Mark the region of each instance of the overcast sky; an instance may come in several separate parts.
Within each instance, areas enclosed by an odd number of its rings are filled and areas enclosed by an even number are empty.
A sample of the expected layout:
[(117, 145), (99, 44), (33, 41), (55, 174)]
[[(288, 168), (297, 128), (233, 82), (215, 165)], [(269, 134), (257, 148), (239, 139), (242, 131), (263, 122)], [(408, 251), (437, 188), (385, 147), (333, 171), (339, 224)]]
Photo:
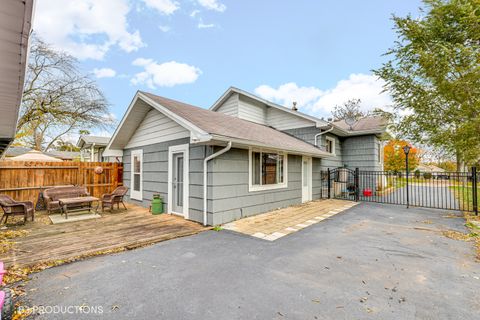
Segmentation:
[(371, 70), (378, 67), (386, 58), (381, 56), (394, 43), (395, 35), (392, 29), (391, 15), (417, 14), (420, 1), (408, 0), (321, 1), (317, 0), (140, 0), (78, 0), (74, 1), (54, 0), (37, 0), (33, 29), (47, 42), (79, 58), (83, 69), (97, 79), (112, 106), (112, 112), (119, 120), (138, 89), (208, 108), (230, 86), (235, 86), (281, 104), (289, 105), (296, 100), (301, 110), (314, 115), (328, 117), (333, 106), (352, 98), (360, 98), (365, 109), (386, 106), (391, 102), (387, 94), (380, 94), (382, 83), (371, 75)]

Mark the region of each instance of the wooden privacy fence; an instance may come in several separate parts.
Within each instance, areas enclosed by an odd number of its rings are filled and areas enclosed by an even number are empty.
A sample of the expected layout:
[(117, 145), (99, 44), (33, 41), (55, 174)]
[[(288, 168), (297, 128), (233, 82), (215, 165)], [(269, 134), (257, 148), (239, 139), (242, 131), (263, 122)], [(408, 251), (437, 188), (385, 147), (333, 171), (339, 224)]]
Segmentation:
[(101, 197), (102, 194), (111, 192), (118, 186), (123, 184), (123, 168), (121, 163), (91, 162), (39, 162), (7, 161), (0, 161), (0, 194), (5, 194), (16, 200), (23, 201), (28, 200), (32, 201), (36, 204), (40, 192), (50, 187), (65, 185), (77, 185), (86, 186), (91, 195), (95, 197)]

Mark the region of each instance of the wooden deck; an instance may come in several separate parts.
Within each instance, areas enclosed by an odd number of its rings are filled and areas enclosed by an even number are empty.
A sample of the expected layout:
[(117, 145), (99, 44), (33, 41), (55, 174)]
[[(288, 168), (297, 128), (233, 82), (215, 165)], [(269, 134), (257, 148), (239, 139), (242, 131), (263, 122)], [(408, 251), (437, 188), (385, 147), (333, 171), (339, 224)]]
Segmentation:
[(76, 257), (92, 255), (98, 252), (113, 250), (129, 249), (162, 241), (194, 234), (207, 229), (201, 225), (176, 216), (164, 214), (160, 215), (151, 215), (147, 209), (138, 206), (128, 205), (128, 211), (120, 210), (103, 213), (101, 218), (54, 225), (45, 223), (47, 217), (40, 215), (37, 222), (28, 222), (25, 226), (9, 227), (8, 230), (28, 230), (27, 236), (11, 239), (15, 242), (13, 250), (0, 254), (0, 260), (4, 262), (7, 267), (21, 267), (59, 260), (68, 260)]

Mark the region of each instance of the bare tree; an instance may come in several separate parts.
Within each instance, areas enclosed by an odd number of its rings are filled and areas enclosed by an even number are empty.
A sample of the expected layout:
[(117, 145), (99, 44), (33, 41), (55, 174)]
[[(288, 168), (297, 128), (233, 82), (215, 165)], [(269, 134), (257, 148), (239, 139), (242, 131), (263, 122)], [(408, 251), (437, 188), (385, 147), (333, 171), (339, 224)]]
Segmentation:
[(367, 116), (368, 114), (360, 109), (361, 101), (360, 99), (349, 99), (341, 105), (335, 106), (332, 112), (332, 115), (335, 121), (342, 120), (348, 118), (352, 118), (356, 120), (363, 117)]
[(28, 146), (41, 151), (46, 151), (54, 147), (57, 141), (62, 140), (65, 136), (81, 129), (98, 128), (105, 128), (113, 125), (113, 121), (109, 114), (109, 107), (106, 99), (96, 83), (87, 75), (81, 74), (78, 61), (70, 55), (64, 52), (57, 51), (34, 35), (32, 43), (19, 121), (17, 127), (16, 144)]

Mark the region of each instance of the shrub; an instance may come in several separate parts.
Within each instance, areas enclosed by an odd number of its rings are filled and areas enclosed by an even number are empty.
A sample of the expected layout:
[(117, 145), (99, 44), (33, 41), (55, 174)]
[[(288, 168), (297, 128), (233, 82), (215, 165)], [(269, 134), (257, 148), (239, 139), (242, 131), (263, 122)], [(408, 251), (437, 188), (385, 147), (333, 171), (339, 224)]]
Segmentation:
[(418, 169), (414, 171), (414, 174), (415, 178), (418, 178), (416, 179), (420, 178), (421, 173), (420, 172)]
[(429, 172), (425, 172), (423, 175), (424, 179), (431, 179), (432, 178), (432, 174)]

